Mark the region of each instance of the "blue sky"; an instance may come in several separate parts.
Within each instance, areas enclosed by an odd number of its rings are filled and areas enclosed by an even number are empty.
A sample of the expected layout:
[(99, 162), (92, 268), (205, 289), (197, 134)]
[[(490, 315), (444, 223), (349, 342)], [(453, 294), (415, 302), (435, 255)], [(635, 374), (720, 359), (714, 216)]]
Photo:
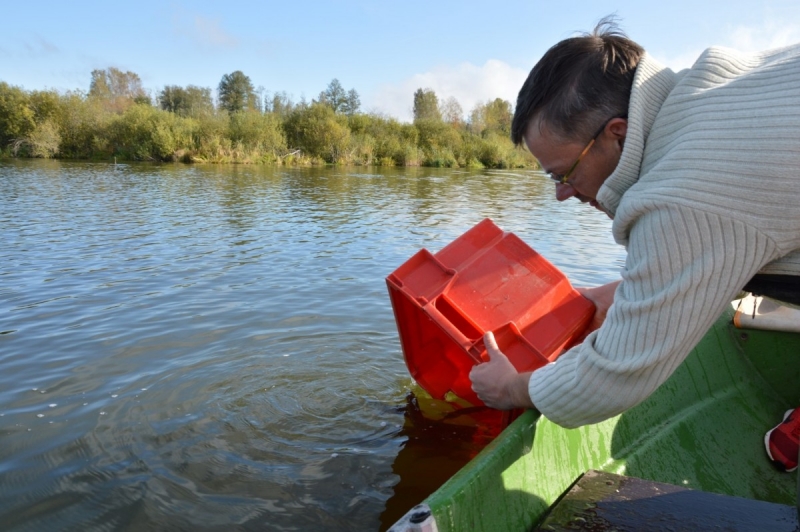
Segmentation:
[(240, 69), (266, 92), (286, 91), (295, 100), (314, 98), (336, 77), (346, 89), (355, 88), (361, 96), (363, 110), (382, 113), (404, 120), (410, 120), (414, 89), (422, 87), (435, 90), (441, 101), (454, 96), (467, 114), (475, 104), (500, 96), (513, 102), (520, 86), (531, 67), (552, 44), (579, 31), (590, 30), (602, 16), (616, 12), (624, 31), (664, 64), (677, 69), (689, 66), (703, 49), (714, 44), (752, 51), (800, 42), (800, 0), (727, 1), (673, 0), (664, 2), (500, 0), (484, 1), (313, 1), (309, 0), (200, 2), (139, 0), (135, 2), (0, 0), (0, 80), (28, 89), (88, 90), (91, 70), (113, 67), (138, 73), (146, 89), (156, 92), (166, 85), (196, 85), (215, 89), (223, 75)]

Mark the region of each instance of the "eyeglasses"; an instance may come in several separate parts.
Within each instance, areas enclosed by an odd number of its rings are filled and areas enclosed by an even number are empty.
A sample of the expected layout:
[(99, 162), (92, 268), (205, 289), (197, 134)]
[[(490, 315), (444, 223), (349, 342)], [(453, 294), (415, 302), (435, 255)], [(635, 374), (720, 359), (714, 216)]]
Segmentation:
[(597, 131), (582, 151), (576, 161), (571, 166), (566, 173), (562, 175), (551, 172), (544, 174), (550, 179), (561, 184), (568, 184), (567, 181), (583, 158), (589, 151), (597, 139), (611, 120), (618, 118), (627, 118), (627, 115), (613, 116), (603, 123), (603, 124)]

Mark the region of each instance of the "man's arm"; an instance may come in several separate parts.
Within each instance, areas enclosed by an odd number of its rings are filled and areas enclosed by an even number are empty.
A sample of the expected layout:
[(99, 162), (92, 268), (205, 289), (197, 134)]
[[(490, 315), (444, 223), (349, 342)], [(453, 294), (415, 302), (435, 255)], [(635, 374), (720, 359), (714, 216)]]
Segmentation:
[[(531, 372), (519, 374), (504, 354), (500, 351), (492, 332), (487, 332), (484, 338), (484, 342), (489, 356), (489, 361), (476, 366), (471, 370), (470, 375), (473, 390), (487, 406), (502, 410), (517, 408), (535, 408), (530, 396), (528, 387)], [(616, 281), (605, 285), (593, 288), (577, 288), (578, 292), (594, 303), (596, 310), (593, 318), (582, 337), (584, 337), (601, 326), (609, 308), (613, 303), (615, 290), (621, 281)]]
[(554, 362), (536, 370), (529, 379), (529, 393), (538, 410), (551, 421), (568, 428), (600, 422), (627, 410), (643, 401), (669, 377), (698, 343), (749, 278), (776, 255), (775, 241), (754, 225), (726, 216), (670, 203), (660, 204), (637, 199), (637, 216), (628, 233), (626, 265), (607, 316), (600, 329), (589, 334), (583, 342), (563, 354)]

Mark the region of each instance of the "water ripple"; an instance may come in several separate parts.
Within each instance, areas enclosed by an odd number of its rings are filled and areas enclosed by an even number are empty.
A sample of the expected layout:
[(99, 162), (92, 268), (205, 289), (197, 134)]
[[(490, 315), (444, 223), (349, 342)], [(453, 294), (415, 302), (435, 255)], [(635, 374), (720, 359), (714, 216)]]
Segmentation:
[[(416, 390), (404, 365), (383, 278), (422, 247), (436, 251), (487, 215), (523, 238), (580, 284), (597, 284), (615, 279), (624, 255), (610, 240), (608, 219), (577, 204), (553, 202), (551, 186), (533, 172), (412, 169), (277, 168), (132, 164), (127, 166), (49, 161), (14, 161), (0, 163), (0, 407), (0, 520), (6, 530), (78, 529), (375, 530), (398, 482), (397, 457), (407, 442), (408, 396)], [(472, 426), (446, 432), (455, 454), (468, 456), (484, 438)]]

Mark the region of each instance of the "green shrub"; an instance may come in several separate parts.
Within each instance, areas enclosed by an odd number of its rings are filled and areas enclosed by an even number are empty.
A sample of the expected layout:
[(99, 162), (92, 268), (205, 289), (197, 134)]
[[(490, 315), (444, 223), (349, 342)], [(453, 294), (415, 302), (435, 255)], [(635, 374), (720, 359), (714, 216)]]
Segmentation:
[(280, 156), (286, 152), (286, 140), (278, 117), (270, 113), (264, 114), (254, 111), (240, 111), (229, 114), (228, 136), (233, 143), (241, 143), (241, 148), (252, 158), (267, 162), (274, 162), (279, 160)]
[(439, 120), (417, 120), (414, 125), (418, 132), (418, 143), (421, 148), (430, 152), (439, 149), (448, 149), (453, 150), (461, 144), (461, 136), (458, 130), (451, 125)]
[(51, 120), (46, 120), (37, 125), (27, 138), (31, 156), (39, 158), (50, 158), (58, 154), (61, 137), (57, 125)]
[(0, 82), (0, 146), (6, 147), (15, 141), (21, 141), (31, 133), (35, 127), (35, 114), (30, 105), (30, 98), (24, 90), (18, 87), (11, 86), (4, 82)]
[(110, 122), (108, 129), (108, 137), (113, 148), (114, 154), (135, 160), (156, 160), (165, 161), (178, 159), (178, 153), (192, 144), (193, 130), (193, 120), (179, 117), (173, 114), (148, 105), (136, 104), (127, 109), (123, 114), (116, 117)]
[(59, 129), (61, 137), (59, 156), (69, 158), (89, 158), (101, 156), (111, 156), (111, 150), (108, 145), (107, 131), (108, 125), (114, 115), (105, 111), (103, 103), (95, 99), (88, 99), (79, 93), (66, 93), (61, 100), (62, 110)]
[(375, 138), (368, 134), (361, 133), (351, 136), (350, 148), (348, 156), (345, 162), (349, 164), (364, 165), (373, 165), (375, 160), (375, 152), (376, 142)]
[(350, 131), (347, 125), (347, 116), (337, 115), (330, 106), (319, 103), (314, 103), (308, 106), (296, 108), (287, 118), (284, 125), (288, 145), (292, 148), (298, 148), (303, 150), (307, 156), (319, 158), (328, 163), (346, 162), (350, 140)]
[(435, 147), (428, 150), (423, 161), (424, 166), (453, 168), (459, 166), (458, 162), (454, 154), (450, 148), (441, 148)]

